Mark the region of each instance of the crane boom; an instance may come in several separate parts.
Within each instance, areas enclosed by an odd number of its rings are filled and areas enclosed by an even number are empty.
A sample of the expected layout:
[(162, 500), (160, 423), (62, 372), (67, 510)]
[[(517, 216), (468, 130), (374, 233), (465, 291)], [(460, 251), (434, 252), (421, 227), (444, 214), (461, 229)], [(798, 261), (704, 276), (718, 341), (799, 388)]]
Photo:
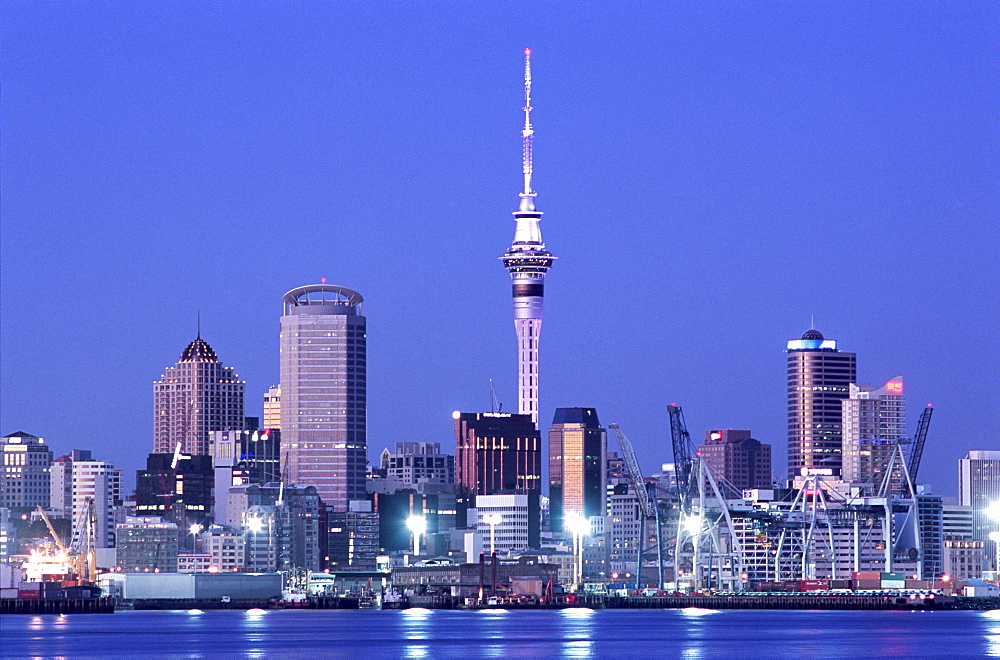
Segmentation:
[(933, 409), (929, 404), (922, 413), (918, 423), (918, 428), (913, 441), (913, 447), (911, 451), (907, 468), (910, 476), (911, 481), (916, 482), (918, 471)]
[(41, 505), (38, 505), (37, 508), (40, 514), (55, 542), (61, 553), (68, 555), (67, 549), (60, 538), (50, 520)]
[(655, 512), (635, 455), (634, 451), (630, 442), (617, 424), (608, 424), (615, 432), (629, 471), (632, 486), (644, 517), (649, 518), (655, 517)]
[(691, 439), (686, 427), (681, 407), (676, 404), (670, 404), (668, 408), (676, 478), (679, 498), (683, 509), (687, 511), (690, 505), (690, 497), (694, 464)]

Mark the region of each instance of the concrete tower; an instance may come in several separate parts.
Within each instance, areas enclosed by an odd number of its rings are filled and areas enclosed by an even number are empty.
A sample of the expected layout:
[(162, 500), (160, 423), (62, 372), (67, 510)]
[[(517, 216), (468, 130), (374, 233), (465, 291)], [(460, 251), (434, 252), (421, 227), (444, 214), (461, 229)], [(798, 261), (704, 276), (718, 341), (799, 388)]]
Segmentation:
[[(842, 480), (855, 483), (867, 483), (872, 491), (878, 491), (897, 442), (905, 442), (905, 411), (902, 376), (897, 376), (878, 388), (869, 384), (849, 384), (849, 397), (841, 402), (843, 426)], [(905, 479), (897, 467), (892, 480), (893, 486), (898, 488), (905, 484)]]
[(347, 512), (349, 501), (366, 497), (366, 320), (361, 311), (362, 295), (352, 290), (338, 286), (319, 284), (300, 287), (285, 294), (280, 339), (280, 416), (282, 473), (285, 482), (302, 486), (314, 485), (325, 505)]
[(518, 410), (520, 414), (529, 415), (536, 426), (538, 421), (538, 351), (543, 309), (543, 283), (546, 274), (556, 258), (545, 249), (539, 224), (542, 213), (535, 208), (534, 199), (536, 195), (531, 186), (532, 164), (532, 143), (533, 131), (530, 120), (531, 105), (530, 100), (531, 84), (530, 49), (525, 49), (525, 123), (522, 131), (523, 149), (523, 190), (520, 194), (519, 208), (514, 214), (516, 221), (515, 237), (511, 247), (501, 258), (512, 279), (514, 321), (518, 342), (519, 365), (518, 390)]
[(838, 351), (836, 340), (825, 339), (819, 331), (810, 328), (799, 339), (787, 342), (788, 462), (788, 472), (790, 480), (817, 470), (835, 477), (840, 477), (842, 465), (842, 416), (841, 401), (849, 397), (849, 384), (856, 382), (856, 354)]
[(210, 455), (210, 431), (243, 429), (245, 382), (239, 380), (232, 367), (226, 367), (220, 362), (211, 346), (201, 338), (200, 334), (188, 345), (175, 366), (167, 367), (160, 380), (154, 382), (154, 453), (173, 454), (179, 442), (181, 453), (191, 455)]

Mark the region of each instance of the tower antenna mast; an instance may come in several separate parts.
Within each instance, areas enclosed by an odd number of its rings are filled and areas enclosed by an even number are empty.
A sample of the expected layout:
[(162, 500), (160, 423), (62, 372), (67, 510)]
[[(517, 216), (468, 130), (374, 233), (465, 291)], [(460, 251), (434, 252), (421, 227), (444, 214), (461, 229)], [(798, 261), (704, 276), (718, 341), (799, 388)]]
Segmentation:
[(532, 144), (533, 132), (530, 115), (532, 109), (531, 102), (531, 67), (530, 63), (531, 49), (527, 47), (524, 52), (525, 58), (524, 88), (525, 94), (525, 104), (523, 108), (525, 115), (524, 127), (522, 131), (523, 153), (523, 164), (524, 189), (521, 195), (523, 197), (532, 197), (536, 194), (532, 191), (531, 182), (533, 161)]

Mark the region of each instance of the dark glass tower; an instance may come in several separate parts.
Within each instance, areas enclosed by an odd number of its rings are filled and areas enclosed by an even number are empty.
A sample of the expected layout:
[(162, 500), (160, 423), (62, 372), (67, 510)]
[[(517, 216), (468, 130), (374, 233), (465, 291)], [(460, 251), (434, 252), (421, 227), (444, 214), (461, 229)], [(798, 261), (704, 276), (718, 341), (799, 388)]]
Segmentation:
[(591, 408), (558, 408), (555, 412), (552, 427), (549, 431), (549, 471), (550, 515), (552, 531), (563, 531), (563, 522), (566, 515), (575, 513), (584, 517), (600, 516), (605, 514), (605, 467), (607, 459), (607, 431), (601, 427), (596, 410)]

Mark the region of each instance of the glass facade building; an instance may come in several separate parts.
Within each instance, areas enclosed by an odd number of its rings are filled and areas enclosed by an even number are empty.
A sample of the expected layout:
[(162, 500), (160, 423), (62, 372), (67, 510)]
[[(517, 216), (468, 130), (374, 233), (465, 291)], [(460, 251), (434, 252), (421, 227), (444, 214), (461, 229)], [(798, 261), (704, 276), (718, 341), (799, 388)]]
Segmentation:
[(340, 286), (320, 284), (300, 287), (285, 294), (280, 339), (280, 401), (281, 459), (284, 481), (299, 485), (315, 485), (325, 505), (337, 511), (347, 511), (349, 501), (366, 497), (366, 320), (362, 313), (362, 295)]
[(550, 522), (552, 531), (563, 531), (564, 515), (573, 513), (586, 517), (605, 515), (605, 467), (607, 460), (607, 432), (601, 427), (596, 410), (592, 408), (557, 408), (555, 413), (552, 426), (549, 431), (549, 470)]

